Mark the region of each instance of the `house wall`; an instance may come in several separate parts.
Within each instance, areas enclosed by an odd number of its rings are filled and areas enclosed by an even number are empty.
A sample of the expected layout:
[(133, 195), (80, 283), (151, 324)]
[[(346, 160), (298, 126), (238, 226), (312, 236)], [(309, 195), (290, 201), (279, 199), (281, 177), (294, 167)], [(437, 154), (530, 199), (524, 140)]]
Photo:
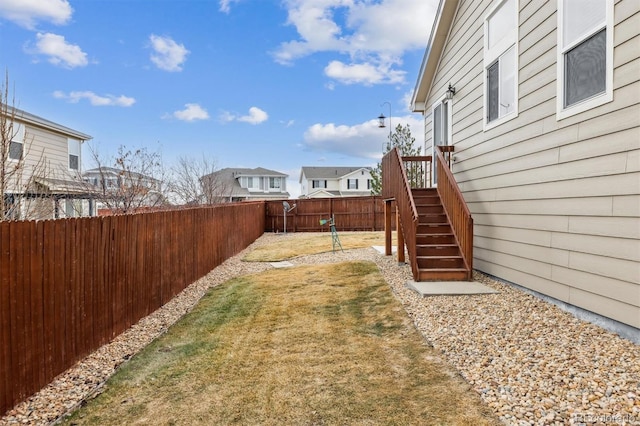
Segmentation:
[[(345, 176), (340, 180), (340, 191), (351, 192), (349, 191), (357, 192), (361, 192), (369, 190), (367, 184), (368, 179), (371, 179), (371, 175), (366, 171), (360, 170)], [(358, 189), (348, 189), (348, 179), (358, 179)]]
[(480, 270), (565, 302), (640, 329), (640, 48), (640, 3), (636, 0), (617, 0), (614, 11), (614, 101), (559, 121), (556, 116), (556, 91), (557, 1), (519, 0), (519, 28), (518, 117), (488, 130), (483, 131), (483, 22), (494, 1), (460, 0), (456, 14), (426, 102), (425, 123), (425, 152), (431, 152), (432, 140), (431, 105), (444, 94), (450, 82), (457, 88), (453, 101), (452, 136), (456, 158), (453, 171), (474, 218), (474, 266)]
[[(58, 178), (67, 178), (72, 174), (69, 169), (68, 146), (68, 137), (34, 126), (26, 125), (25, 132), (25, 160), (27, 164), (35, 166), (42, 156), (47, 163), (47, 173), (50, 173), (49, 177)], [(79, 164), (82, 165), (82, 158), (79, 158)]]
[[(341, 183), (339, 179), (304, 179), (302, 186), (302, 195), (307, 195), (314, 192), (318, 190), (337, 191), (341, 190)], [(313, 188), (313, 180), (327, 181), (327, 188)]]

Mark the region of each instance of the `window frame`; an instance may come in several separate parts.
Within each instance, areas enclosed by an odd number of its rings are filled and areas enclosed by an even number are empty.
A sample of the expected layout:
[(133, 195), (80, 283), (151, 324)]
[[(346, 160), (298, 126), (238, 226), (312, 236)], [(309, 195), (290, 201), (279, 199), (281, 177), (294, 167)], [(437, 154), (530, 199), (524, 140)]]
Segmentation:
[[(557, 56), (556, 60), (557, 70), (557, 79), (556, 116), (558, 121), (597, 107), (613, 100), (613, 53), (614, 45), (613, 41), (614, 31), (614, 7), (613, 0), (605, 0), (605, 21), (591, 28), (572, 43), (564, 47), (564, 30), (565, 0), (558, 0), (557, 41)], [(565, 107), (565, 89), (565, 62), (566, 54), (603, 30), (605, 30), (605, 91)]]
[(321, 188), (327, 189), (327, 180), (317, 179), (312, 179), (312, 189)]
[[(8, 123), (12, 133), (11, 138), (9, 145), (8, 160), (12, 162), (18, 162), (24, 160), (25, 153), (24, 152), (24, 143), (26, 130), (24, 124), (13, 121)], [(16, 158), (11, 155), (12, 151), (12, 145), (20, 145), (20, 154), (19, 158)], [(13, 130), (16, 128), (17, 126), (17, 130)]]
[[(510, 0), (498, 0), (490, 10), (484, 19), (483, 28), (484, 32), (483, 45), (483, 130), (486, 131), (500, 125), (517, 117), (519, 113), (519, 108), (518, 104), (519, 96), (519, 45), (518, 41), (519, 23), (519, 0), (514, 0), (516, 17), (515, 22), (515, 27), (508, 31), (504, 37), (497, 43), (493, 47), (489, 47), (489, 21), (499, 10), (503, 6)], [(487, 77), (488, 79), (488, 69), (497, 62), (499, 71), (498, 84), (499, 91), (501, 86), (500, 69), (500, 60), (512, 47), (514, 50), (514, 97), (514, 107), (513, 111), (498, 117), (490, 122), (488, 119), (488, 106), (489, 98)], [(500, 91), (497, 96), (500, 97)]]
[[(68, 138), (68, 169), (71, 171), (80, 172), (80, 159), (81, 143), (79, 139)], [(77, 167), (75, 168), (72, 167), (72, 157), (76, 157), (76, 163)], [(76, 148), (78, 149), (71, 149)]]
[[(347, 189), (350, 190), (358, 190), (358, 179), (356, 178), (354, 179), (347, 179)], [(355, 188), (352, 188), (351, 185), (352, 182), (355, 182)]]
[[(276, 190), (281, 191), (282, 187), (282, 182), (280, 177), (269, 177), (269, 190)], [(277, 185), (276, 187), (276, 183), (277, 181)]]

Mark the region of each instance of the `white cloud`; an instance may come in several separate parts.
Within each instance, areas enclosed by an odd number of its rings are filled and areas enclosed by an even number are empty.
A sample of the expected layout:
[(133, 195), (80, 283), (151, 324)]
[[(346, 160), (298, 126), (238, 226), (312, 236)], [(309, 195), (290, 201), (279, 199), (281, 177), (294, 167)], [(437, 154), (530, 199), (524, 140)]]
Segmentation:
[(288, 12), (287, 24), (295, 26), (300, 39), (283, 42), (273, 54), (275, 61), (285, 65), (292, 64), (295, 60), (318, 52), (337, 52), (349, 57), (349, 66), (342, 61), (332, 61), (325, 70), (326, 75), (346, 84), (392, 84), (404, 82), (405, 72), (397, 68), (401, 63), (401, 57), (407, 50), (424, 49), (428, 40), (429, 30), (439, 1), (387, 0), (376, 2), (361, 0), (285, 0), (285, 6)]
[(73, 91), (67, 94), (61, 91), (55, 91), (53, 94), (54, 97), (60, 99), (65, 99), (72, 103), (78, 103), (81, 99), (86, 99), (94, 106), (111, 106), (130, 107), (137, 101), (133, 98), (122, 95), (118, 96), (106, 94), (108, 95), (102, 96), (98, 95), (91, 91)]
[[(308, 128), (304, 135), (303, 145), (309, 149), (321, 152), (330, 152), (369, 159), (378, 161), (388, 140), (389, 128), (382, 129), (378, 128), (378, 120), (373, 119), (363, 123), (352, 125), (337, 125), (333, 123), (323, 124), (315, 124)], [(412, 135), (416, 140), (414, 146), (419, 147), (423, 146), (424, 123), (419, 116), (408, 115), (401, 117), (392, 117), (393, 128), (399, 124), (410, 126)]]
[(352, 64), (345, 64), (334, 59), (325, 69), (325, 75), (336, 80), (338, 80), (345, 84), (362, 84), (367, 86), (384, 83), (403, 83), (406, 71), (395, 70), (389, 69), (389, 65), (375, 65), (370, 63)]
[(173, 39), (169, 37), (157, 36), (153, 34), (149, 37), (153, 51), (150, 57), (151, 61), (159, 68), (166, 71), (173, 72), (181, 71), (186, 58), (190, 51), (186, 49), (184, 45), (176, 43)]
[(58, 25), (63, 25), (69, 22), (72, 16), (73, 10), (67, 0), (2, 0), (0, 3), (0, 17), (7, 19), (27, 29), (34, 29), (37, 21), (46, 21)]
[(249, 108), (249, 114), (247, 115), (239, 116), (226, 111), (221, 114), (220, 119), (221, 121), (226, 122), (236, 121), (250, 123), (248, 124), (256, 125), (264, 122), (268, 120), (268, 114), (260, 108), (254, 106), (254, 107)]
[(27, 49), (28, 53), (39, 54), (48, 56), (48, 61), (55, 65), (67, 68), (83, 67), (88, 64), (87, 54), (77, 45), (68, 43), (63, 36), (50, 33), (37, 33), (35, 49)]
[(208, 112), (198, 104), (190, 103), (186, 103), (184, 109), (176, 111), (171, 116), (179, 120), (191, 122), (201, 120), (208, 120), (209, 116)]
[(241, 0), (221, 0), (219, 1), (220, 5), (219, 10), (224, 13), (230, 13), (231, 8), (231, 4), (236, 3), (237, 3)]

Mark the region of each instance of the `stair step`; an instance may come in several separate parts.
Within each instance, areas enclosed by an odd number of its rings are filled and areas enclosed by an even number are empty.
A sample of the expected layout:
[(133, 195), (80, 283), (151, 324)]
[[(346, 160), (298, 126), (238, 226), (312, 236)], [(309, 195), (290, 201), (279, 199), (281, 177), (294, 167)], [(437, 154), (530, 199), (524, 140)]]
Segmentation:
[(456, 280), (461, 281), (467, 281), (471, 280), (471, 273), (464, 268), (450, 269), (434, 269), (419, 269), (419, 281), (452, 281)]
[(440, 204), (419, 204), (421, 205), (416, 204), (416, 208), (417, 212), (419, 215), (432, 213), (435, 214), (444, 214), (444, 209), (442, 205)]
[(416, 234), (416, 245), (441, 245), (456, 244), (455, 237), (452, 233), (436, 233), (432, 234)]
[(455, 256), (460, 255), (459, 247), (455, 244), (443, 244), (441, 245), (416, 245), (417, 256)]
[(460, 256), (416, 256), (419, 269), (453, 269), (464, 268), (464, 259)]
[(417, 234), (451, 234), (452, 230), (451, 226), (446, 222), (444, 223), (419, 223), (417, 226)]

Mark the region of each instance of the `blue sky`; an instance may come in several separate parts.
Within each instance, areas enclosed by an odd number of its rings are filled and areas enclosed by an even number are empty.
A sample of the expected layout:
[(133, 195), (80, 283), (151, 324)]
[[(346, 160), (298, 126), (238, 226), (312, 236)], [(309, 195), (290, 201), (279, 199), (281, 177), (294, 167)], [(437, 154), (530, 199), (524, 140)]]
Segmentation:
[[(143, 148), (161, 152), (165, 166), (171, 167), (179, 157), (200, 158), (204, 155), (215, 162), (217, 167), (263, 167), (289, 174), (287, 188), (294, 198), (299, 192), (298, 178), (301, 166), (374, 166), (378, 161), (389, 130), (376, 127), (378, 114), (392, 115), (391, 125), (409, 124), (418, 144), (423, 144), (421, 117), (410, 112), (408, 108), (439, 0), (0, 0), (0, 68), (9, 72), (10, 86), (17, 107), (93, 136), (91, 143), (103, 157), (113, 155), (121, 145), (131, 149)], [(90, 166), (85, 148), (85, 167)]]

